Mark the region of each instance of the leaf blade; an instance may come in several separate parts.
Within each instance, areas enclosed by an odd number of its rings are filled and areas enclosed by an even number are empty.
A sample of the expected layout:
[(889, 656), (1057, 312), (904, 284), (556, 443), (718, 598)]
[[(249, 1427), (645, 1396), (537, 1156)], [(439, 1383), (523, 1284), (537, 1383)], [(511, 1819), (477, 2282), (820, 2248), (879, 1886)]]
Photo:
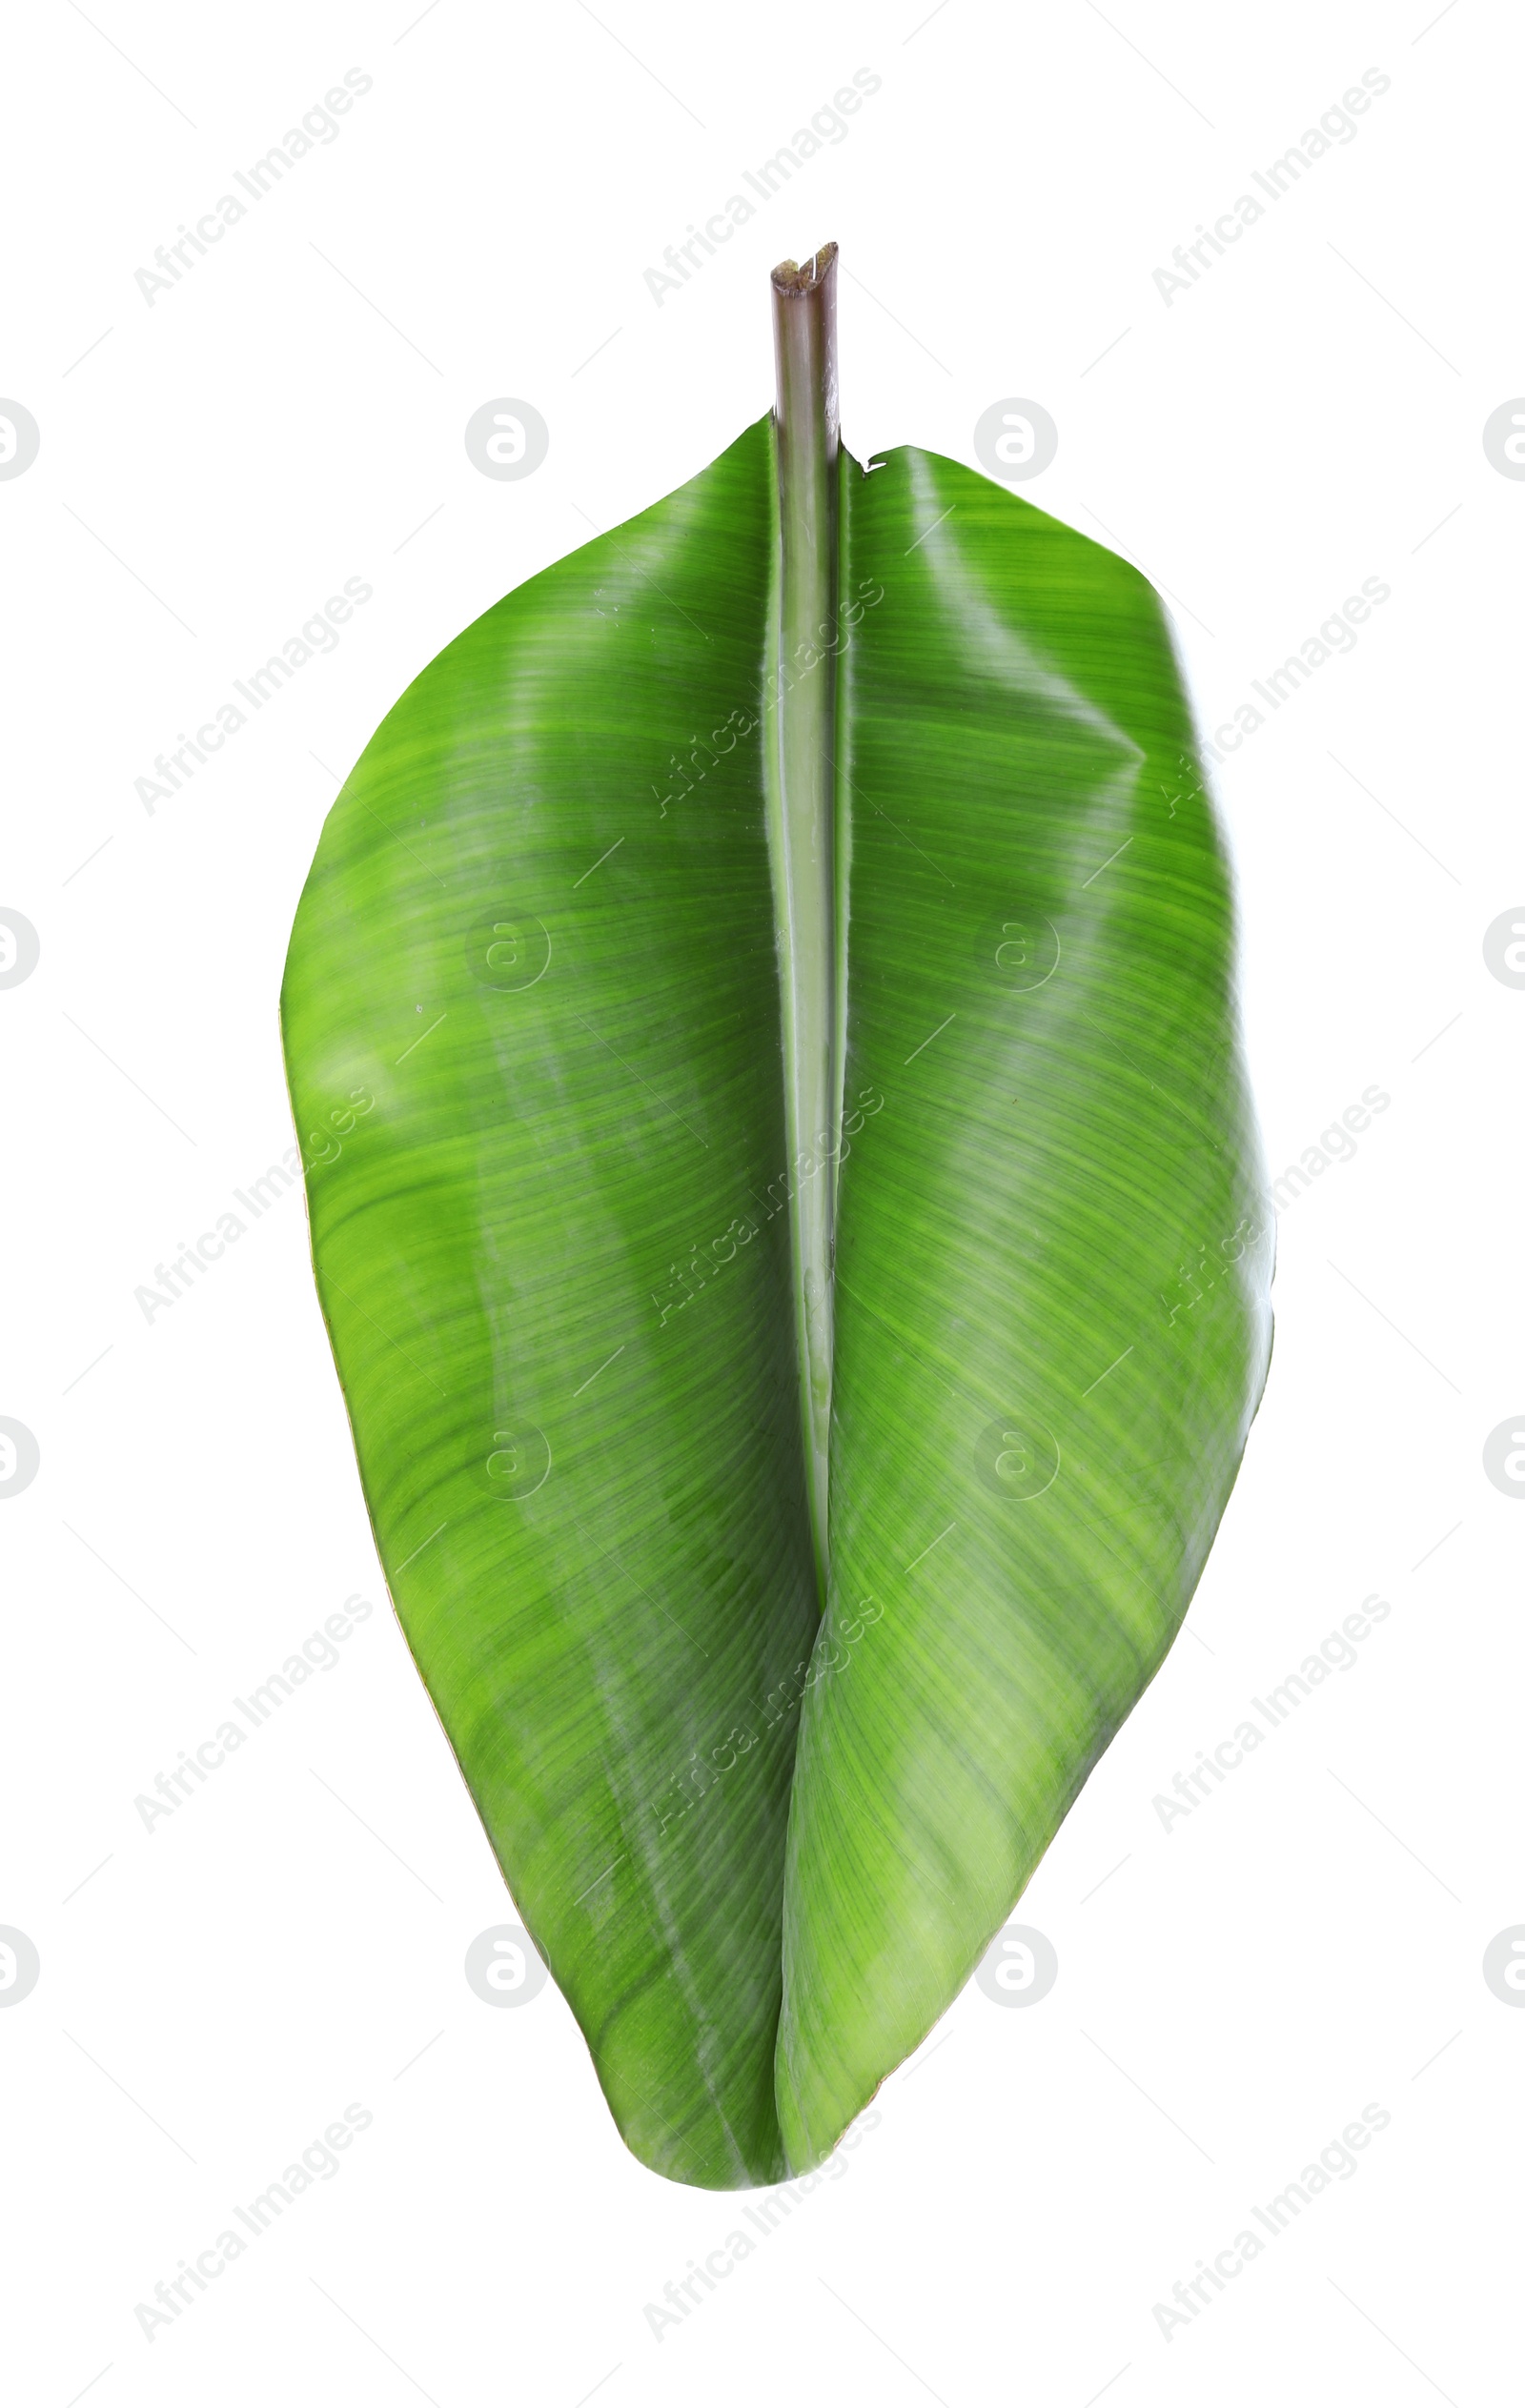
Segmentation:
[[(846, 1086), (884, 1097), (842, 1168), (839, 1194), (829, 1599), (802, 1720), (789, 1842), (778, 2097), (791, 2165), (815, 2163), (954, 1996), (1024, 1887), (1089, 1770), (1162, 1660), (1188, 1604), (1236, 1469), (1269, 1355), (1269, 1244), (1231, 995), (1232, 903), (1210, 805), (1180, 764), (1193, 756), (1190, 723), (1155, 597), (1127, 565), (951, 462), (905, 451), (847, 486), (845, 584), (866, 573), (886, 594), (846, 665), (844, 761), (852, 817)], [(1216, 1251), (1201, 1321), (1176, 1268), (1202, 1242)]]
[[(770, 467), (765, 421), (679, 494), (510, 596), (448, 647), (382, 724), (330, 817), (295, 929), (282, 1012), (298, 1128), (324, 1127), (334, 1100), (369, 1083), (376, 1104), (309, 1179), (314, 1257), (378, 1548), (403, 1627), (521, 1913), (582, 2026), (617, 2122), (638, 2156), (675, 2178), (729, 2187), (783, 2172), (772, 2094), (783, 1844), (798, 1680), (817, 1622), (792, 1348), (786, 1216), (755, 1202), (784, 1165), (772, 897), (761, 796), (759, 671), (769, 578)], [(691, 1245), (710, 1259), (687, 1285), (662, 1282)]]

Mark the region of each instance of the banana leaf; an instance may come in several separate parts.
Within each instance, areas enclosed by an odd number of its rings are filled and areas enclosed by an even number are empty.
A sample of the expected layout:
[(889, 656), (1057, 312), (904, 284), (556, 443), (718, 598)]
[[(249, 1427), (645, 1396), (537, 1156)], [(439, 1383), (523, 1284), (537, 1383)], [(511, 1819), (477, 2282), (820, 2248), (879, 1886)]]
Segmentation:
[(831, 248), (773, 274), (778, 404), (679, 492), (508, 594), (430, 663), (377, 729), (329, 815), (296, 916), (281, 999), (288, 1076), (306, 1167), (313, 1259), (377, 1548), (398, 1616), (523, 1921), (577, 2017), (620, 2135), (648, 2168), (708, 2188), (766, 2184), (815, 2166), (967, 1979), (1181, 1624), (1233, 1482), (1269, 1365), (1271, 1240), (1236, 1021), (1231, 886), (1163, 611), (1147, 580), (1111, 553), (953, 461), (909, 447), (859, 466), (838, 439)]

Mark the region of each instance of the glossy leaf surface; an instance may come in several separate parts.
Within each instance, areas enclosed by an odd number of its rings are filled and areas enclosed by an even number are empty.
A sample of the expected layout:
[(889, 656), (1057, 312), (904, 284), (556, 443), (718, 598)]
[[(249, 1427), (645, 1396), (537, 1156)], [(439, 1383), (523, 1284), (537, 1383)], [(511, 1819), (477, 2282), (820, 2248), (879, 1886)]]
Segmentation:
[(1234, 1034), (1230, 899), (1161, 611), (1148, 583), (1116, 557), (952, 462), (905, 450), (846, 487), (846, 583), (885, 594), (844, 661), (843, 779), (851, 812), (847, 1090), (884, 1096), (843, 1164), (838, 1200), (831, 1495), (831, 1609), (804, 1708), (790, 1835), (778, 2097), (792, 2163), (813, 2162), (954, 1995), (1006, 1916), (1088, 1771), (1158, 1665), (1187, 1608), (1234, 1477), (1267, 1365), (1271, 1242)]
[[(771, 2181), (815, 2161), (958, 1991), (1179, 1625), (1232, 1481), (1267, 1364), (1269, 1246), (1234, 1028), (1228, 882), (1159, 607), (1133, 570), (954, 463), (905, 450), (866, 474), (843, 460), (838, 619), (794, 676), (836, 680), (836, 903), (846, 989), (843, 1123), (790, 1165), (766, 784), (778, 522), (767, 420), (675, 496), (514, 592), (441, 653), (384, 720), (332, 810), (296, 920), (281, 1005), (318, 1279), (377, 1544), (400, 1619), (522, 1916), (580, 2022), (620, 2130), (646, 2164), (715, 2187)], [(829, 1433), (830, 1567), (823, 1623), (807, 1499), (789, 1225), (799, 1185), (836, 1180), (835, 1355)]]

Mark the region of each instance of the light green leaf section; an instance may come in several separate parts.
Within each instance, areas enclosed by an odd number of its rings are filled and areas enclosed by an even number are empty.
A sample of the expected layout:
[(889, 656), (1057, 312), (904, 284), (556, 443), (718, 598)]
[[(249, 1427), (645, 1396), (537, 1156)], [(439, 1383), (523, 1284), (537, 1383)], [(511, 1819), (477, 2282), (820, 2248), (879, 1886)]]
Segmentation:
[[(1233, 1479), (1269, 1356), (1270, 1241), (1235, 1029), (1229, 885), (1166, 630), (1150, 589), (1115, 557), (954, 464), (913, 450), (842, 475), (839, 615), (807, 676), (836, 678), (835, 981), (841, 1133), (803, 1163), (791, 1140), (764, 743), (780, 637), (775, 460), (765, 419), (677, 495), (511, 594), (441, 653), (378, 729), (330, 816), (298, 912), (281, 1001), (289, 1076), (307, 1167), (314, 1260), (378, 1548), (400, 1620), (521, 1914), (579, 2019), (620, 2131), (649, 2167), (712, 2188), (768, 2182), (814, 2163), (957, 1993), (1179, 1627)], [(791, 1244), (804, 1181), (837, 1180), (826, 1616), (819, 1615)]]
[(1161, 610), (1146, 580), (1113, 556), (951, 461), (903, 450), (865, 476), (845, 472), (844, 586), (884, 593), (843, 662), (840, 812), (850, 821), (846, 1094), (874, 1103), (844, 1152), (838, 1191), (829, 1600), (803, 1710), (789, 1845), (778, 2097), (791, 2163), (812, 2165), (956, 1994), (1020, 1893), (1093, 1764), (1158, 1666), (1185, 1612), (1235, 1475), (1269, 1356), (1271, 1238), (1235, 1030), (1230, 890)]

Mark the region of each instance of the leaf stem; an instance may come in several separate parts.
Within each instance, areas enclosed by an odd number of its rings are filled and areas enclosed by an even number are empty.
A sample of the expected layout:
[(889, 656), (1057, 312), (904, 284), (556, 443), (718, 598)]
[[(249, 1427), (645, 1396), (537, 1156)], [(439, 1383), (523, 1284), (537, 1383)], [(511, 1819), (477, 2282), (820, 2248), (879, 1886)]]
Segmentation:
[(828, 1461), (832, 1351), (832, 1255), (838, 1111), (834, 846), (839, 422), (835, 304), (837, 246), (832, 242), (801, 266), (787, 259), (771, 272), (777, 388), (774, 426), (778, 522), (766, 710), (767, 820), (781, 969), (787, 1143), (794, 1169), (791, 1241), (807, 1491), (822, 1607), (826, 1595)]

